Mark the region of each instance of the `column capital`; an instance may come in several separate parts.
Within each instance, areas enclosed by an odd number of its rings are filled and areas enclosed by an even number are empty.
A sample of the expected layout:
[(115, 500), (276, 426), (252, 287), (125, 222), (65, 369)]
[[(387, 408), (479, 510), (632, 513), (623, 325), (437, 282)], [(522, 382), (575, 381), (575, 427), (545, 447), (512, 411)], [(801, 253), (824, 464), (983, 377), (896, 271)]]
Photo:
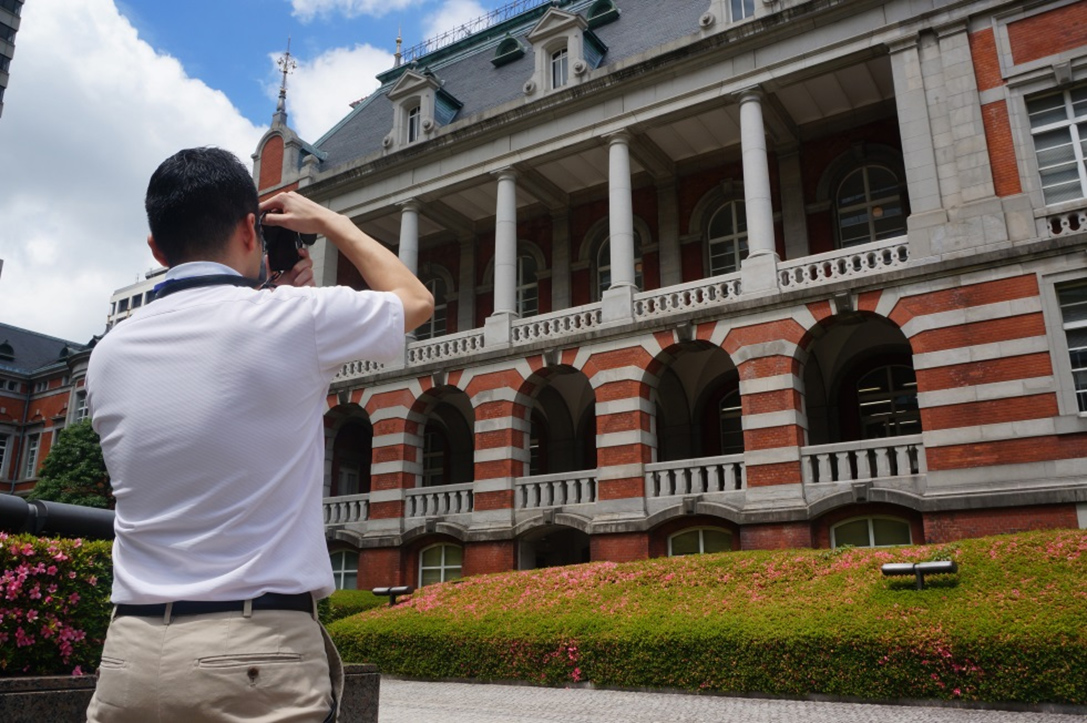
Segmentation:
[(732, 97), (738, 104), (742, 105), (748, 102), (758, 102), (761, 104), (765, 97), (767, 92), (758, 84), (742, 88), (732, 93)]
[(604, 135), (603, 137), (608, 143), (609, 147), (618, 144), (629, 146), (632, 138), (632, 135), (630, 131), (626, 129), (622, 129), (618, 131)]
[(891, 54), (895, 54), (917, 48), (919, 43), (920, 37), (917, 31), (904, 36), (887, 42), (886, 45)]
[(418, 213), (421, 209), (421, 203), (415, 198), (410, 198), (398, 204), (402, 211), (406, 211)]
[(518, 171), (513, 166), (507, 166), (491, 172), (491, 175), (495, 177), (497, 181), (508, 180), (512, 180), (516, 181), (519, 175)]

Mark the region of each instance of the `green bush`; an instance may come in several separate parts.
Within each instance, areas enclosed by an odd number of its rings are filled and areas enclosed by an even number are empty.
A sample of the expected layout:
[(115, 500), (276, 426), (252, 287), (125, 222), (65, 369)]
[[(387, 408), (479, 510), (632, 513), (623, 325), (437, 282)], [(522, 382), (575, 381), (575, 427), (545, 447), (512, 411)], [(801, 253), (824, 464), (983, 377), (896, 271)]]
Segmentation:
[(0, 675), (34, 675), (81, 674), (93, 672), (98, 663), (109, 620), (112, 577), (110, 543), (63, 539), (48, 539), (0, 532)]
[[(603, 563), (467, 578), (456, 584), (427, 586), (399, 605), (336, 621), (329, 628), (346, 660), (376, 663), (383, 672), (414, 677), (523, 680), (552, 685), (586, 682), (608, 686), (673, 688), (697, 691), (791, 695), (820, 694), (878, 699), (910, 698), (1035, 703), (1087, 704), (1087, 532), (1070, 530), (967, 540), (948, 545), (835, 551), (798, 550), (727, 553), (621, 564)], [(959, 575), (928, 577), (925, 590), (914, 591), (912, 579), (883, 578), (879, 567), (886, 562), (949, 558), (959, 562)]]
[(326, 625), (339, 620), (389, 603), (387, 598), (375, 596), (368, 590), (337, 590), (331, 596), (320, 601), (318, 607), (321, 622)]

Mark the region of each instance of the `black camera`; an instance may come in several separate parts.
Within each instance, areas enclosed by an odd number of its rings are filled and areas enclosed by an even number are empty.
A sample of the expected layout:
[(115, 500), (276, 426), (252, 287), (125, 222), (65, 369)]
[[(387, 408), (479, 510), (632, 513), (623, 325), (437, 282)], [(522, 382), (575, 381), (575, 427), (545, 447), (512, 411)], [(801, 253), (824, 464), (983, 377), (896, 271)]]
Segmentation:
[(268, 269), (273, 272), (286, 272), (293, 268), (300, 258), (298, 251), (303, 245), (310, 246), (316, 242), (316, 234), (303, 234), (281, 226), (265, 225), (263, 220), (267, 212), (260, 217), (260, 232), (268, 259)]

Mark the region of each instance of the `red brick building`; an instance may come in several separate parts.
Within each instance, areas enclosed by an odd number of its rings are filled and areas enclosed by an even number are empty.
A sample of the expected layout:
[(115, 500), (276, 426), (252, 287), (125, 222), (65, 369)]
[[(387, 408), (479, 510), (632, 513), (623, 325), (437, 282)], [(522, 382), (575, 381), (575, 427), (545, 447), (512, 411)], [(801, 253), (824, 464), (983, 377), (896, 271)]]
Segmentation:
[(0, 493), (19, 494), (29, 492), (36, 483), (40, 466), (63, 428), (68, 424), (84, 419), (87, 414), (83, 384), (92, 345), (83, 345), (0, 323)]
[[(938, 542), (1001, 532), (1087, 525), (1087, 24), (1087, 2), (907, 2), (903, 0), (570, 0), (514, 3), (480, 21), (471, 35), (409, 50), (369, 96), (320, 139), (305, 142), (291, 130), (281, 107), (257, 151), (255, 173), (262, 195), (293, 188), (343, 213), (396, 252), (436, 293), (436, 317), (412, 337), (396, 365), (348, 364), (329, 390), (326, 512), (330, 544), (344, 585), (421, 584), (463, 574), (716, 550)], [(319, 283), (361, 285), (357, 272), (322, 240), (315, 253)]]

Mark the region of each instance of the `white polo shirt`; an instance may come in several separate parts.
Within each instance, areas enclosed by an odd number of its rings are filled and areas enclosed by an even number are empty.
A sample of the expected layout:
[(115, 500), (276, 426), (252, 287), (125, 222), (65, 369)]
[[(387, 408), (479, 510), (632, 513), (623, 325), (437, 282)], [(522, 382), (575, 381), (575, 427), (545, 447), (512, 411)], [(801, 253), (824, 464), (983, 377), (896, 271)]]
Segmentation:
[[(93, 425), (100, 437), (116, 500), (113, 603), (154, 603), (181, 600), (232, 600), (252, 598), (266, 592), (331, 594), (334, 584), (324, 536), (322, 505), (325, 446), (323, 419), (329, 382), (345, 362), (358, 359), (385, 361), (395, 358), (404, 344), (404, 309), (396, 294), (337, 287), (263, 290), (220, 285), (182, 290), (152, 302), (112, 329), (97, 345), (90, 358), (86, 384)], [(196, 275), (237, 273), (217, 263), (182, 264), (168, 271), (167, 281)]]

